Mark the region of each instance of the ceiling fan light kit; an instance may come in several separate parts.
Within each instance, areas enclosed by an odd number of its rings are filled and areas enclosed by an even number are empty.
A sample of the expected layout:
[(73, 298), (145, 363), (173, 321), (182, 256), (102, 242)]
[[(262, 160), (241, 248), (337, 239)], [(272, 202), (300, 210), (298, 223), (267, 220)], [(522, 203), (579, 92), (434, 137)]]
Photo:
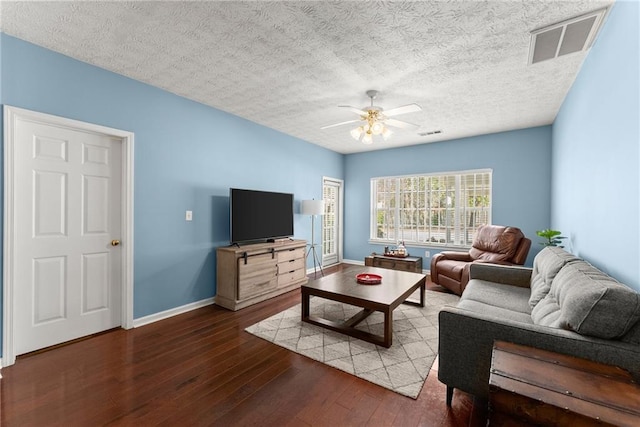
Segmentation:
[(355, 139), (358, 140), (359, 140), (361, 136), (364, 132), (364, 127), (362, 126), (360, 126), (350, 131), (351, 136)]
[(374, 135), (378, 135), (382, 133), (385, 128), (383, 124), (382, 123), (378, 121), (374, 121), (373, 124), (370, 125), (370, 129), (371, 131)]
[(369, 89), (366, 93), (371, 100), (370, 106), (360, 109), (351, 106), (343, 105), (339, 107), (348, 109), (360, 115), (360, 119), (348, 121), (326, 126), (321, 129), (325, 129), (346, 124), (363, 121), (366, 122), (350, 131), (350, 135), (356, 140), (360, 141), (364, 144), (368, 145), (373, 143), (373, 136), (381, 136), (386, 142), (393, 133), (388, 126), (392, 126), (402, 128), (418, 128), (419, 126), (414, 124), (394, 119), (389, 119), (389, 117), (407, 113), (421, 111), (421, 107), (416, 104), (410, 104), (392, 109), (384, 113), (382, 108), (373, 105), (373, 100), (378, 95), (378, 91)]

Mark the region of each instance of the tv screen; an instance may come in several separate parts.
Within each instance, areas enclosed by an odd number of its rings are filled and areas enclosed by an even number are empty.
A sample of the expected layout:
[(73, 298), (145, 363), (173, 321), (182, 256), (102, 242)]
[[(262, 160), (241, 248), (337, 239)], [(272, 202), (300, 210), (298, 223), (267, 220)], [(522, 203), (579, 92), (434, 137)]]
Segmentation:
[(259, 241), (293, 236), (293, 194), (230, 188), (230, 226), (231, 234), (230, 239), (231, 243)]

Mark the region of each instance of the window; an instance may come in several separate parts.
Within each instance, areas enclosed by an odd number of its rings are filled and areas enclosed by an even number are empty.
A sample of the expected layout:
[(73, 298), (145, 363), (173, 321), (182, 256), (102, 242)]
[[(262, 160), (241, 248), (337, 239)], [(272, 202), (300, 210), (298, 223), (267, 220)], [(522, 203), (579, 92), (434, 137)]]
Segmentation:
[(371, 232), (370, 239), (375, 242), (384, 243), (403, 241), (408, 244), (455, 246), (471, 246), (476, 229), (481, 225), (491, 223), (491, 204), (492, 170), (481, 170), (440, 174), (433, 174), (410, 176), (372, 178), (371, 183), (371, 199), (372, 205)]

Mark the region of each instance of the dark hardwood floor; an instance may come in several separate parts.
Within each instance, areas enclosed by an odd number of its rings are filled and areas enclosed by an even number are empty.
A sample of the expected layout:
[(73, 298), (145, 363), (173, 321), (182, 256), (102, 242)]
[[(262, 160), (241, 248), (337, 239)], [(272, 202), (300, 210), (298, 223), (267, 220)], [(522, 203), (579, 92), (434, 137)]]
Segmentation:
[[(128, 331), (119, 329), (44, 351), (19, 357), (15, 365), (2, 369), (0, 383), (0, 423), (3, 427), (18, 426), (181, 425), (333, 426), (367, 425), (372, 426), (485, 426), (486, 409), (470, 396), (456, 390), (452, 409), (445, 406), (445, 386), (437, 380), (437, 360), (417, 400), (400, 395), (267, 342), (245, 332), (244, 328), (298, 303), (301, 292), (295, 291), (236, 312), (213, 305)], [(438, 290), (437, 285), (429, 284), (429, 289)], [(330, 274), (335, 268), (324, 271)]]

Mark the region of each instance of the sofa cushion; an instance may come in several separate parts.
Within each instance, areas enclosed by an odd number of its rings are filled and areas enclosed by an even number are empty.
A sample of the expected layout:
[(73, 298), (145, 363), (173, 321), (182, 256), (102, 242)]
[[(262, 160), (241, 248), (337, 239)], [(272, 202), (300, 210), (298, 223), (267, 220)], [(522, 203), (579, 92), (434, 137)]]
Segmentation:
[(498, 319), (507, 320), (527, 324), (531, 324), (533, 323), (530, 315), (528, 314), (502, 307), (498, 307), (494, 305), (472, 300), (460, 300), (456, 306), (456, 308), (478, 313), (487, 314)]
[(580, 259), (558, 247), (546, 247), (538, 253), (534, 259), (533, 269), (531, 279), (531, 294), (529, 298), (529, 304), (532, 309), (548, 294), (553, 280), (563, 266), (571, 262), (580, 260)]
[(529, 289), (521, 287), (501, 284), (483, 280), (473, 279), (469, 281), (462, 295), (461, 299), (479, 302), (489, 306), (498, 307), (530, 315), (531, 309), (528, 303)]
[(507, 261), (512, 259), (516, 252), (520, 241), (524, 236), (521, 230), (515, 227), (494, 226), (487, 226), (486, 225), (478, 228), (472, 247), (469, 251), (469, 255), (474, 259), (479, 259), (492, 262)]
[(622, 337), (640, 318), (640, 294), (621, 284), (586, 262), (582, 261), (576, 261), (564, 266), (557, 274), (548, 293), (533, 309), (531, 315), (534, 323), (541, 325), (573, 330), (579, 334), (609, 339)]
[(621, 338), (621, 341), (634, 344), (636, 345), (640, 345), (640, 321), (637, 321), (634, 326), (632, 326), (628, 332)]

